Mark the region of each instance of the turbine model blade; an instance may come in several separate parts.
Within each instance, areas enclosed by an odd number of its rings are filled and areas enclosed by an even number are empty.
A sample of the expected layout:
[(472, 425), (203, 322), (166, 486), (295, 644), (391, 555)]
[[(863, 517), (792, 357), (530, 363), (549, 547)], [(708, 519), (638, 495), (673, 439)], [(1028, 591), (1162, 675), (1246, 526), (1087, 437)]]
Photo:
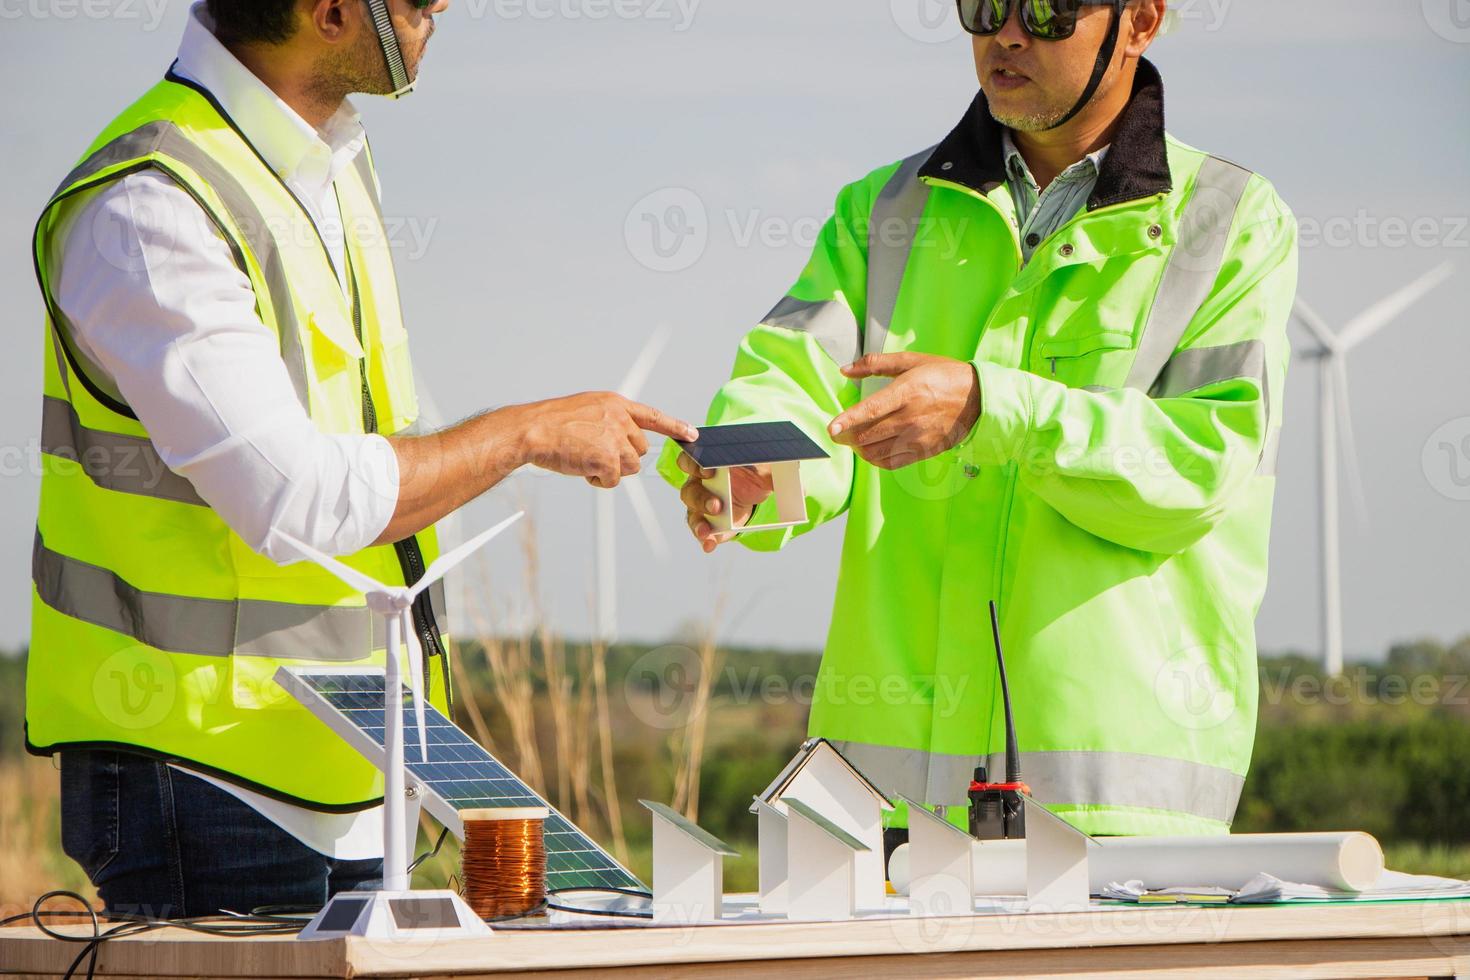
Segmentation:
[(667, 325), (660, 325), (650, 337), (634, 361), (618, 389), (618, 393), (631, 400), (637, 400), (642, 389), (667, 343), (671, 332)]
[(311, 561), (357, 591), (367, 594), (390, 596), (396, 592), (397, 588), (381, 583), (362, 572), (302, 542), (286, 532), (277, 530), (275, 534), (293, 548), (303, 557)]
[(421, 761), (427, 762), (426, 719), (423, 686), (423, 654), (422, 647), (413, 627), (411, 609), (407, 607), (398, 614), (399, 625), (399, 633), (403, 638), (407, 653), (409, 681), (408, 686), (412, 695), (419, 744), (421, 753)]
[(1346, 324), (1339, 335), (1339, 347), (1345, 351), (1351, 349), (1386, 326), (1411, 306), (1450, 277), (1453, 271), (1452, 263), (1446, 261), (1407, 285), (1369, 307)]
[(426, 569), (424, 574), (409, 590), (410, 597), (416, 597), (471, 555), (490, 540), (498, 535), (524, 515), (524, 511), (518, 511), (498, 524), (484, 531), (448, 552), (441, 555)]
[(643, 530), (646, 539), (651, 547), (660, 558), (667, 557), (668, 553), (667, 542), (658, 524), (652, 504), (643, 485), (637, 477), (624, 478), (623, 484), (627, 487), (628, 497)]
[(1336, 386), (1334, 402), (1338, 424), (1337, 431), (1341, 452), (1342, 464), (1346, 470), (1352, 503), (1360, 524), (1366, 526), (1369, 517), (1353, 426), (1350, 404), (1349, 383), (1344, 356), (1333, 356), (1330, 369), (1323, 378)]
[(1330, 352), (1337, 350), (1338, 340), (1326, 323), (1304, 300), (1298, 299), (1294, 302), (1293, 312), (1298, 322), (1305, 326), (1325, 351)]

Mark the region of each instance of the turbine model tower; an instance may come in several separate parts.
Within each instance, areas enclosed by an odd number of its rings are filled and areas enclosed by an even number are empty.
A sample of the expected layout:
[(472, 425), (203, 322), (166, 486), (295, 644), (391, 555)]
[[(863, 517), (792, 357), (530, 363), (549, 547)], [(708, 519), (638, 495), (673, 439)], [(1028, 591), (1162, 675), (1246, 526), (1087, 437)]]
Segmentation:
[(1319, 474), (1321, 495), (1321, 604), (1324, 671), (1330, 676), (1340, 675), (1343, 669), (1339, 519), (1339, 449), (1344, 457), (1358, 510), (1365, 512), (1350, 412), (1346, 355), (1355, 347), (1375, 334), (1451, 275), (1453, 266), (1446, 262), (1361, 312), (1335, 333), (1311, 307), (1300, 299), (1295, 302), (1294, 314), (1320, 345), (1306, 355), (1319, 363)]

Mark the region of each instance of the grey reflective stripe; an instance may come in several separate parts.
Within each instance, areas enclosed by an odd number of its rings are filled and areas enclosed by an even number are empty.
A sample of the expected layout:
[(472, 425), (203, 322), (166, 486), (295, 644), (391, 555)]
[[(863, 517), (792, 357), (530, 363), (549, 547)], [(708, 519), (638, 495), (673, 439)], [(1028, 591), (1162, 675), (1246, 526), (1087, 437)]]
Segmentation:
[[(862, 353), (883, 353), (891, 327), (899, 294), (916, 234), (930, 195), (930, 187), (918, 178), (919, 172), (932, 153), (934, 146), (904, 160), (886, 183), (872, 207), (868, 231), (868, 252), (865, 326), (862, 341)], [(862, 387), (865, 395), (884, 386), (889, 379), (865, 379)]]
[(1191, 321), (1211, 292), (1218, 277), (1233, 219), (1252, 172), (1215, 157), (1207, 157), (1197, 176), (1194, 189), (1183, 216), (1177, 238), (1160, 281), (1126, 385), (1146, 392), (1152, 388), (1182, 339)]
[[(67, 189), (121, 163), (160, 154), (183, 163), (196, 172), (222, 201), (264, 274), (278, 330), (281, 353), (300, 403), (310, 411), (305, 358), (300, 329), (284, 264), (268, 222), (251, 197), (223, 165), (185, 137), (172, 122), (159, 119), (113, 139), (77, 166), (65, 179), (57, 193), (62, 195)], [(229, 239), (228, 227), (195, 196), (222, 233)], [(179, 181), (179, 176), (160, 163), (156, 165)]]
[(1235, 379), (1248, 378), (1256, 381), (1265, 393), (1266, 377), (1265, 345), (1261, 340), (1253, 339), (1215, 347), (1191, 348), (1177, 352), (1167, 363), (1148, 394), (1155, 398), (1168, 398), (1194, 391), (1211, 384)]
[(1277, 465), (1280, 447), (1280, 438), (1281, 430), (1278, 426), (1268, 430), (1261, 457), (1256, 472), (1257, 476), (1277, 476)]
[[(1086, 751), (1053, 751), (1045, 752), (1022, 752), (1021, 765), (1024, 779), (1040, 802), (1056, 805), (1109, 806), (1163, 810), (1225, 823), (1232, 822), (1244, 783), (1244, 777), (1224, 768), (1174, 758), (1136, 753)], [(993, 754), (986, 762), (992, 772), (1004, 772), (1004, 754)]]
[(808, 301), (786, 296), (761, 321), (762, 325), (786, 329), (810, 334), (823, 351), (839, 366), (847, 365), (857, 359), (861, 349), (861, 338), (854, 314), (840, 300)]
[(50, 550), (38, 532), (34, 542), (32, 576), (40, 599), (57, 612), (130, 637), (146, 645), (165, 651), (210, 656), (236, 655), (348, 662), (366, 658), (372, 650), (372, 616), (366, 607), (320, 606), (258, 600), (229, 600), (186, 597), (137, 589), (112, 571)]
[[(1021, 764), (1024, 780), (1043, 803), (1157, 809), (1228, 823), (1232, 820), (1245, 778), (1223, 768), (1166, 757), (1107, 751), (1022, 752)], [(974, 755), (951, 755), (847, 741), (832, 740), (841, 753), (891, 797), (899, 794), (933, 805), (962, 805), (968, 802), (967, 790), (975, 767), (983, 762), (992, 773), (1004, 773), (1004, 754), (994, 754), (983, 760)]]
[(46, 396), (43, 400), (41, 447), (42, 453), (77, 462), (92, 481), (104, 489), (198, 505), (206, 505), (187, 479), (168, 469), (149, 438), (91, 429), (83, 426), (73, 406), (62, 399)]

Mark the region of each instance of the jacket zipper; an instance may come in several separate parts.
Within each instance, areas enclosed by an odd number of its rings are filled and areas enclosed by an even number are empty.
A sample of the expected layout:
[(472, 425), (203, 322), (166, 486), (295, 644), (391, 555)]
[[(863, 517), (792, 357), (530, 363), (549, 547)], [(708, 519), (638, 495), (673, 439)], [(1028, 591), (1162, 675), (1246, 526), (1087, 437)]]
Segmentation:
[[(412, 606), (414, 628), (426, 655), (423, 664), (423, 691), (431, 690), (431, 657), (443, 657), (445, 706), (452, 708), (448, 661), (427, 591), (415, 599)], [(367, 350), (362, 323), (360, 294), (353, 264), (344, 244), (344, 253), (352, 294), (352, 312), (354, 332), (364, 353), (358, 361), (364, 431), (370, 434), (378, 432), (378, 420), (367, 372)], [(393, 544), (406, 584), (413, 585), (424, 575), (425, 567), (421, 548), (415, 534)]]
[[(1008, 470), (999, 524), (999, 540), (992, 574), (998, 606), (1004, 610), (1006, 597), (1002, 594), (1003, 574), (1008, 547), (1009, 527), (1019, 469), (1018, 465), (1012, 465)], [(1124, 201), (1091, 211), (1084, 211), (1072, 217), (1033, 249), (1033, 257), (1045, 245), (1085, 217), (1163, 199), (1168, 195), (1160, 193), (1147, 198)], [(984, 194), (965, 185), (936, 178), (925, 178), (930, 185), (950, 188), (976, 199), (994, 211), (1008, 229), (1013, 227), (999, 207)], [(1021, 357), (1021, 370), (1029, 363), (1034, 340), (1035, 320), (1033, 315), (1029, 319)], [(1016, 235), (1009, 237), (1013, 246), (1018, 276), (1025, 270), (1024, 258)]]

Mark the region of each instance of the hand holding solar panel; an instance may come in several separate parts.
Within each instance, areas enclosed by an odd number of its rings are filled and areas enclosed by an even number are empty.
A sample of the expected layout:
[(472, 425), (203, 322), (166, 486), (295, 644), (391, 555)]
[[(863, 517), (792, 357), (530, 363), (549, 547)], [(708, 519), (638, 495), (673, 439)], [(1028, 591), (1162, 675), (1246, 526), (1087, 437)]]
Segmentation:
[[(792, 526), (806, 522), (807, 513), (799, 466), (803, 460), (828, 458), (828, 454), (791, 422), (779, 421), (701, 427), (697, 441), (679, 443), (685, 454), (700, 468), (714, 471), (714, 476), (702, 483), (720, 502), (714, 513), (706, 513), (705, 518), (716, 532), (730, 535)], [(732, 481), (734, 471), (743, 467), (762, 467), (769, 472), (775, 498), (776, 520), (736, 526), (731, 518), (736, 509)]]

